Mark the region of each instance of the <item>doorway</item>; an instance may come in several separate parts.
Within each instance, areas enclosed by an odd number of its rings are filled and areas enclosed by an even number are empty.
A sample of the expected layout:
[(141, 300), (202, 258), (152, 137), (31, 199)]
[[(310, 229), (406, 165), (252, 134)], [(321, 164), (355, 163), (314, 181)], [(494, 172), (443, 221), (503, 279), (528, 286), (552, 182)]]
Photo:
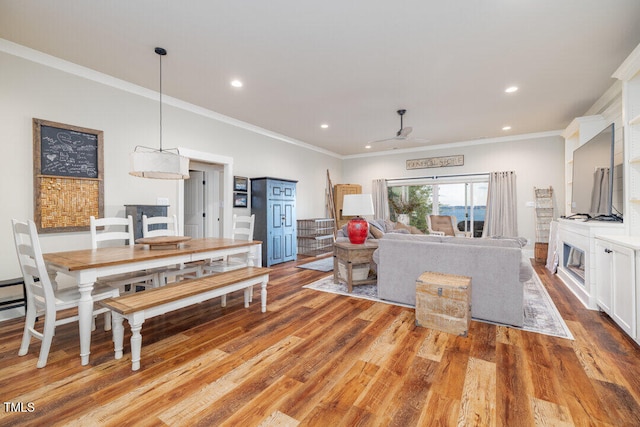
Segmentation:
[(197, 162), (190, 162), (190, 179), (185, 181), (184, 190), (184, 234), (193, 238), (214, 237), (222, 237), (223, 231), (222, 210), (220, 201), (222, 198), (220, 185), (222, 169), (220, 165), (205, 164)]
[(178, 191), (178, 216), (184, 226), (183, 231), (184, 235), (194, 237), (230, 237), (232, 225), (232, 188), (233, 182), (232, 159), (228, 157), (215, 155), (183, 148), (179, 148), (179, 153), (190, 159), (190, 179), (179, 182)]

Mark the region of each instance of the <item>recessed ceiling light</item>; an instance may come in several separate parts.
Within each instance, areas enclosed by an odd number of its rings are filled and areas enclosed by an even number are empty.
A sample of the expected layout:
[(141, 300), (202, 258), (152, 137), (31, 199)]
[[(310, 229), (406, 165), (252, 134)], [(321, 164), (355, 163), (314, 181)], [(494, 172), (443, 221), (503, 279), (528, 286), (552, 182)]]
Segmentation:
[(366, 149), (370, 149), (371, 147), (370, 143), (369, 145), (368, 143), (365, 147)]
[(511, 130), (511, 126), (505, 126), (501, 129), (504, 131), (506, 131)]
[(325, 124), (321, 124), (320, 127), (324, 129), (326, 129), (330, 126), (328, 124), (324, 123)]
[(242, 81), (236, 79), (231, 81), (231, 86), (238, 88), (243, 87), (243, 85)]
[(518, 87), (516, 86), (511, 86), (506, 89), (505, 90), (506, 93), (513, 93), (517, 91), (518, 89)]

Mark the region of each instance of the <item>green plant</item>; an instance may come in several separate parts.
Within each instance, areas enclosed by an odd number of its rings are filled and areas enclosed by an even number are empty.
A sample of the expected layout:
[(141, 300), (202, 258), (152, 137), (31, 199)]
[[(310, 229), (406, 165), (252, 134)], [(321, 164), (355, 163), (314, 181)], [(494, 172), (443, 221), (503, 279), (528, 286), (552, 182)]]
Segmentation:
[(408, 214), (410, 218), (410, 225), (414, 226), (423, 231), (427, 231), (426, 215), (432, 211), (432, 185), (414, 185), (416, 186), (396, 187), (389, 187), (388, 191), (389, 205), (391, 212), (391, 221), (397, 221), (397, 216), (401, 214)]
[(420, 202), (414, 199), (412, 200), (403, 200), (399, 197), (394, 197), (389, 199), (390, 206), (396, 215), (405, 214), (411, 214), (420, 206)]

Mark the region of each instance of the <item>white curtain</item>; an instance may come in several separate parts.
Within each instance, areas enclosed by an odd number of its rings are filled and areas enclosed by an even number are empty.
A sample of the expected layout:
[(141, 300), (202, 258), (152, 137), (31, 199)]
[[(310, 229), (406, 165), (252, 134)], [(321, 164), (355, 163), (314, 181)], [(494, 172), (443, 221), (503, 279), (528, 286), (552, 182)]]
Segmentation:
[(377, 179), (372, 181), (372, 196), (374, 207), (375, 215), (375, 219), (389, 219), (390, 215), (387, 183), (385, 179)]
[(497, 236), (508, 237), (518, 237), (517, 222), (516, 178), (515, 171), (508, 171), (506, 172), (491, 172), (489, 178), (487, 208), (483, 233), (483, 237), (493, 237)]

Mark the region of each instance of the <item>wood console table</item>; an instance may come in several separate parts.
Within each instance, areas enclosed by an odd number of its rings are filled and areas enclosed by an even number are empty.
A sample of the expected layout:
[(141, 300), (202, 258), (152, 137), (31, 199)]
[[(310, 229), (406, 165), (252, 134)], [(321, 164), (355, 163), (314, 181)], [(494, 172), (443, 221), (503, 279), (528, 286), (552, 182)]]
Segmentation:
[(369, 266), (372, 261), (373, 252), (378, 248), (377, 242), (366, 242), (363, 244), (353, 244), (346, 242), (336, 242), (334, 245), (334, 283), (338, 283), (340, 279), (339, 264), (342, 263), (346, 268), (347, 277), (343, 278), (347, 283), (348, 292), (352, 292), (354, 286), (366, 284), (374, 284), (378, 281), (376, 277), (368, 277), (363, 280), (353, 280), (353, 266), (365, 265)]

